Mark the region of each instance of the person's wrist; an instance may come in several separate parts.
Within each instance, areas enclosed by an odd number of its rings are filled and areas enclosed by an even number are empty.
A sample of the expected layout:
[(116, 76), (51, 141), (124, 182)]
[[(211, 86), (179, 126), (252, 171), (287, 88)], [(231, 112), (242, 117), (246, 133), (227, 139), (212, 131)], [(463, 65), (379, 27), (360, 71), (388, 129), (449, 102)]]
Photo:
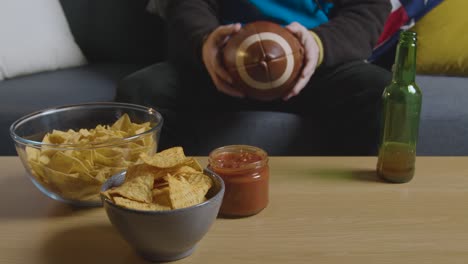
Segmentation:
[(204, 57), (205, 47), (208, 43), (208, 41), (211, 35), (215, 30), (215, 28), (208, 31), (207, 31), (199, 37), (199, 51), (201, 55), (203, 61)]
[(324, 57), (324, 51), (323, 44), (320, 38), (316, 33), (311, 30), (309, 30), (310, 33), (314, 39), (318, 47), (318, 56), (317, 67), (321, 65), (323, 61)]

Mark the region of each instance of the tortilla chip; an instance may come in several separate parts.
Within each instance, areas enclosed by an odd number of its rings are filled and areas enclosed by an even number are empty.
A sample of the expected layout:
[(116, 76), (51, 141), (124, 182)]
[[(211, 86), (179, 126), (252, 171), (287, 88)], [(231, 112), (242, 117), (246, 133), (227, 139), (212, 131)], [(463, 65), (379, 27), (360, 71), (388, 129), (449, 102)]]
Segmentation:
[(79, 173), (68, 174), (45, 167), (43, 167), (45, 177), (49, 187), (57, 193), (65, 198), (70, 199), (81, 199), (79, 200), (97, 199), (101, 183), (93, 178)]
[(199, 189), (199, 190), (205, 194), (211, 188), (213, 184), (212, 179), (208, 176), (202, 173), (194, 173), (196, 174), (190, 173), (192, 174), (186, 173), (181, 173), (180, 176), (178, 175), (174, 175), (177, 177), (183, 177), (190, 184), (194, 186)]
[(149, 165), (159, 168), (169, 168), (177, 166), (183, 164), (188, 160), (184, 153), (182, 147), (174, 147), (155, 154), (156, 155), (150, 156), (144, 153), (140, 157), (143, 161)]
[(26, 147), (25, 149), (27, 158), (28, 160), (32, 160), (37, 161), (39, 158), (41, 154), (40, 150), (32, 147)]
[(68, 174), (81, 173), (85, 172), (88, 173), (89, 169), (78, 159), (74, 157), (68, 155), (63, 152), (57, 152), (50, 158), (50, 162), (47, 165), (47, 167), (53, 170)]
[(29, 163), (31, 170), (31, 171), (36, 178), (40, 181), (44, 183), (48, 183), (47, 178), (45, 175), (44, 168), (44, 166), (38, 162), (34, 161), (35, 160), (30, 160)]
[(185, 164), (185, 166), (191, 167), (192, 168), (196, 171), (201, 172), (203, 172), (203, 168), (202, 167), (198, 161), (197, 159), (193, 158), (188, 158), (188, 159)]
[(170, 175), (166, 178), (169, 184), (169, 195), (171, 203), (173, 209), (178, 209), (192, 206), (204, 202), (204, 197), (206, 193), (202, 193), (201, 189), (197, 187), (192, 185), (184, 178), (179, 179)]
[(152, 190), (153, 202), (154, 203), (164, 207), (172, 208), (171, 201), (169, 195), (170, 191), (168, 186), (167, 186), (163, 188), (157, 188)]
[(128, 115), (129, 114), (124, 114), (111, 126), (111, 130), (116, 131), (126, 131), (130, 129), (131, 127), (131, 123), (132, 123)]
[(114, 156), (106, 156), (97, 151), (94, 154), (94, 160), (95, 164), (103, 166), (112, 167), (118, 167), (127, 166), (131, 163), (126, 161), (121, 153)]
[(152, 175), (154, 178), (156, 180), (166, 175), (166, 172), (164, 171), (149, 165), (145, 163), (140, 163), (142, 164), (136, 164), (132, 166), (129, 166), (129, 167), (126, 174), (126, 179), (130, 180), (131, 179), (138, 177), (142, 175)]
[(149, 203), (143, 203), (124, 198), (125, 197), (120, 197), (116, 196), (118, 197), (113, 197), (113, 199), (116, 205), (131, 209), (141, 210), (150, 211), (155, 211), (170, 210), (170, 207), (166, 207), (161, 205)]
[(118, 188), (108, 191), (111, 196), (116, 194), (131, 200), (148, 203), (152, 203), (152, 192), (154, 180), (153, 176), (149, 175), (145, 175), (131, 179), (127, 181), (127, 180)]

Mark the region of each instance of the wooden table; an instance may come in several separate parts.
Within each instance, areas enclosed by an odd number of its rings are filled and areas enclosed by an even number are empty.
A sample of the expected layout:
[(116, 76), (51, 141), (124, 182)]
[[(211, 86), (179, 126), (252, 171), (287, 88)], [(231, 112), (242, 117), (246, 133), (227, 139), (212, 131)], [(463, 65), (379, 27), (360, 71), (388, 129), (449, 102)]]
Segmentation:
[[(280, 158), (271, 158), (271, 194), (269, 207), (254, 217), (239, 219), (218, 219), (209, 232), (199, 244), (193, 255), (179, 262), (186, 263), (372, 263), (451, 263), (468, 263), (468, 157), (449, 157), (445, 158), (429, 157), (418, 158), (416, 176), (409, 184), (390, 184), (379, 181), (373, 173), (377, 158), (344, 158), (296, 157)], [(0, 157), (0, 263), (45, 263), (49, 264), (76, 263), (144, 263), (119, 236), (109, 222), (102, 208), (86, 209), (74, 208), (52, 200), (41, 194), (26, 177), (24, 170), (17, 157)]]

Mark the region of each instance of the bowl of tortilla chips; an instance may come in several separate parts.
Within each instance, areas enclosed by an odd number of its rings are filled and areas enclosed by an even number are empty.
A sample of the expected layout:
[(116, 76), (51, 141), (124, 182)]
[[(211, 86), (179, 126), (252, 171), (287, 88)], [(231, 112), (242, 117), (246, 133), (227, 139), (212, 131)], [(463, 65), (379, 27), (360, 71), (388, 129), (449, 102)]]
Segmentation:
[(216, 219), (224, 194), (224, 184), (221, 178), (214, 173), (201, 167), (195, 158), (185, 157), (182, 147), (174, 147), (152, 155), (141, 154), (139, 162), (130, 166), (127, 171), (114, 176), (105, 182), (101, 190), (101, 196), (109, 220), (125, 240), (144, 258), (151, 261), (162, 262), (177, 260), (189, 256), (194, 250), (197, 243), (202, 239)]
[(15, 144), (16, 149), (29, 177), (37, 188), (49, 197), (59, 201), (79, 206), (100, 206), (102, 202), (99, 195), (102, 184), (113, 175), (125, 170), (139, 159), (141, 153), (150, 155), (156, 152), (160, 133), (163, 123), (162, 115), (154, 109), (132, 104), (98, 102), (63, 106), (39, 111), (23, 117), (14, 122), (10, 128), (10, 134)]

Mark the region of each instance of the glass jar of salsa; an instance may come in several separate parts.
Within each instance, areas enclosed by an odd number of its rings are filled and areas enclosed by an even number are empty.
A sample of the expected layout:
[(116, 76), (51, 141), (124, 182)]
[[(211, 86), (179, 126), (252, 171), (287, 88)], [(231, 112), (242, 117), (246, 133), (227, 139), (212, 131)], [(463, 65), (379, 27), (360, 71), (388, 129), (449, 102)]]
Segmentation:
[(266, 207), (268, 203), (269, 191), (269, 177), (268, 154), (263, 150), (256, 147), (244, 145), (231, 145), (218, 148), (212, 151), (209, 156), (209, 163), (208, 167), (220, 176), (224, 180), (225, 186), (225, 192), (222, 204), (220, 210), (220, 215), (227, 217), (240, 217), (253, 215), (258, 213)]

